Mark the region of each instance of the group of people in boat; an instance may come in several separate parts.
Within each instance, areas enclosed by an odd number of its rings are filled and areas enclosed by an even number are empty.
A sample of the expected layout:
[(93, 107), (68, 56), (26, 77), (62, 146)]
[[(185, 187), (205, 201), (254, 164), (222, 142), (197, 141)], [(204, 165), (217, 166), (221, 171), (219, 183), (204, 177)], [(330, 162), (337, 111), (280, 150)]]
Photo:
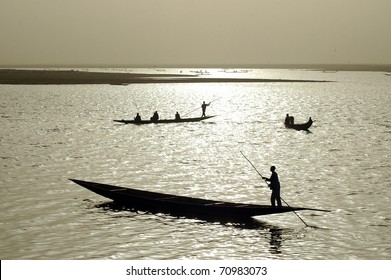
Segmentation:
[[(159, 115), (157, 111), (155, 111), (153, 115), (150, 119), (150, 121), (155, 122), (157, 122), (159, 119)], [(134, 122), (139, 123), (142, 121), (141, 117), (139, 113), (137, 113), (135, 119), (134, 117)]]
[[(203, 102), (201, 105), (202, 112), (202, 116), (200, 117), (206, 117), (206, 107), (210, 105), (210, 103), (205, 103), (205, 101), (203, 101)], [(157, 111), (155, 111), (153, 115), (150, 119), (151, 122), (158, 122), (159, 120), (159, 115)], [(139, 113), (137, 113), (135, 119), (134, 117), (134, 122), (139, 123), (142, 121), (141, 117)], [(175, 115), (175, 120), (181, 120), (181, 117), (178, 111), (177, 111)]]

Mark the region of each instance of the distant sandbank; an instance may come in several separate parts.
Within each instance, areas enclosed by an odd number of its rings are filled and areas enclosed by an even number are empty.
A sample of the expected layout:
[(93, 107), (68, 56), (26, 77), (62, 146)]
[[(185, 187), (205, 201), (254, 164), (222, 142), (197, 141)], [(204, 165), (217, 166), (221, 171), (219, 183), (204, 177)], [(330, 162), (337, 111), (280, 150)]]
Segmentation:
[(286, 82), (301, 82), (328, 82), (330, 81), (316, 80), (301, 80), (279, 79), (266, 79), (244, 78), (221, 78), (201, 77), (197, 75), (177, 74), (153, 74), (131, 73), (96, 72), (73, 70), (36, 70), (14, 69), (0, 69), (0, 84), (28, 85), (37, 84), (106, 84), (121, 85), (147, 83), (218, 83), (222, 82), (227, 83), (231, 82), (236, 83)]

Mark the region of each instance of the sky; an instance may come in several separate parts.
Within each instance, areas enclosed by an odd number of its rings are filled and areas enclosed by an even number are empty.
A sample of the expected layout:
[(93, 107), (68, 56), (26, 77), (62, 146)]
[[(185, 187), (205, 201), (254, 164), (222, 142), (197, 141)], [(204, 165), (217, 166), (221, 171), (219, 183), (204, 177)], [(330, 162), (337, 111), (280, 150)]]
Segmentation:
[(391, 0), (385, 0), (0, 0), (0, 66), (115, 66), (226, 65), (305, 64), (391, 64)]

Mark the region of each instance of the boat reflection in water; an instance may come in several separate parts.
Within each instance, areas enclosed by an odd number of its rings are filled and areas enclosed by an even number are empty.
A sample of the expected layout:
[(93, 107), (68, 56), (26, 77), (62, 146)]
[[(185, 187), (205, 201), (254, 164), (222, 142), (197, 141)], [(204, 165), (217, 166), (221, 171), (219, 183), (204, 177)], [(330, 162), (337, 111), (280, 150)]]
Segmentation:
[[(283, 228), (251, 217), (246, 219), (233, 221), (225, 221), (220, 219), (206, 218), (201, 219), (194, 217), (195, 220), (189, 222), (195, 223), (200, 226), (220, 225), (225, 227), (240, 230), (237, 234), (242, 235), (244, 230), (248, 230), (253, 231), (256, 235), (268, 241), (269, 245), (269, 250), (271, 254), (281, 254), (284, 238), (289, 238), (292, 234), (294, 230), (287, 228)], [(137, 213), (137, 215), (153, 215), (158, 218), (158, 221), (164, 224), (171, 224), (175, 219), (175, 227), (177, 224), (178, 220), (189, 221), (189, 217), (181, 216), (174, 216), (170, 214), (154, 213), (136, 210), (119, 203), (111, 202), (106, 202), (95, 205), (96, 208), (117, 213), (122, 212), (128, 212)], [(129, 218), (133, 218), (130, 215)]]

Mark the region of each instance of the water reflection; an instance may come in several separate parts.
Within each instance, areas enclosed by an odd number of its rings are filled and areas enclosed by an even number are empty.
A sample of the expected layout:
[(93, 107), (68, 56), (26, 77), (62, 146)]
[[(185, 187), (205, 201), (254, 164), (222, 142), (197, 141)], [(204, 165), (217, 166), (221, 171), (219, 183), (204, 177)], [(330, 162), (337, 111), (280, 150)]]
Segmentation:
[[(179, 224), (183, 231), (184, 225), (198, 225), (207, 227), (222, 226), (228, 229), (234, 229), (235, 231), (230, 233), (234, 236), (241, 237), (249, 235), (256, 239), (260, 238), (267, 241), (269, 245), (268, 251), (272, 254), (276, 254), (277, 255), (282, 253), (281, 249), (283, 245), (284, 237), (288, 238), (292, 233), (292, 229), (286, 228), (282, 228), (272, 224), (252, 218), (231, 222), (233, 221), (228, 221), (212, 219), (199, 218), (195, 217), (191, 218), (160, 213), (155, 213), (137, 210), (131, 208), (114, 202), (106, 202), (92, 206), (100, 210), (116, 213), (137, 213), (137, 216), (116, 215), (112, 218), (122, 218), (137, 219), (138, 215), (143, 221), (146, 218), (157, 221), (163, 225), (178, 227)], [(218, 229), (212, 229), (212, 231), (217, 230), (218, 232)]]
[(283, 236), (285, 231), (286, 234), (292, 230), (286, 229), (285, 229), (254, 219), (252, 219), (252, 220), (245, 223), (235, 224), (231, 224), (234, 226), (238, 228), (245, 229), (257, 230), (261, 231), (263, 237), (267, 238), (269, 242), (269, 247), (270, 245), (269, 252), (272, 254), (281, 254), (281, 249), (283, 241)]
[(269, 239), (270, 245), (270, 253), (275, 254), (281, 254), (281, 249), (283, 238), (282, 240), (283, 229), (279, 228), (270, 228), (270, 241)]
[[(126, 87), (101, 85), (55, 86), (0, 86), (2, 113), (1, 157), (2, 225), (0, 250), (3, 258), (44, 258), (55, 247), (57, 254), (49, 257), (63, 259), (84, 258), (113, 258), (133, 259), (152, 258), (203, 259), (243, 258), (314, 259), (389, 259), (391, 255), (389, 230), (391, 208), (390, 195), (390, 83), (382, 73), (340, 72), (334, 77), (338, 83), (320, 84), (316, 83), (198, 84), (134, 84)], [(79, 200), (93, 195), (68, 182), (67, 178), (90, 179), (153, 191), (162, 191), (179, 195), (246, 203), (269, 204), (269, 189), (251, 187), (259, 185), (259, 178), (240, 156), (241, 150), (246, 152), (260, 171), (266, 173), (271, 164), (279, 167), (283, 194), (290, 204), (335, 210), (330, 214), (318, 216), (299, 213), (307, 223), (319, 225), (304, 228), (294, 215), (267, 217), (267, 222), (280, 225), (211, 222), (116, 210), (108, 212), (103, 208), (94, 208), (96, 202), (108, 201), (99, 197), (81, 204)], [(133, 117), (136, 112), (147, 117), (156, 109), (163, 117), (171, 117), (177, 111), (186, 113), (198, 107), (200, 111), (194, 112), (194, 116), (201, 115), (200, 102), (213, 100), (222, 97), (208, 108), (207, 113), (219, 115), (211, 121), (186, 125), (150, 125), (142, 127), (115, 125), (111, 119)], [(309, 133), (284, 129), (283, 118), (287, 111), (301, 118), (312, 115), (316, 120)], [(323, 79), (324, 74), (300, 71), (262, 71), (251, 75), (274, 78), (287, 77)]]
[(233, 220), (231, 218), (225, 219), (225, 217), (219, 217), (215, 216), (207, 217), (204, 215), (200, 216), (194, 215), (195, 216), (187, 215), (186, 216), (171, 214), (165, 214), (158, 211), (147, 211), (143, 210), (135, 209), (126, 205), (114, 202), (106, 202), (95, 205), (96, 208), (105, 210), (115, 212), (127, 211), (142, 214), (147, 214), (149, 215), (154, 214), (183, 219), (193, 219), (198, 220), (202, 222), (209, 223), (216, 223), (222, 225), (245, 229), (263, 229), (271, 227), (271, 225), (253, 218), (241, 218)]

